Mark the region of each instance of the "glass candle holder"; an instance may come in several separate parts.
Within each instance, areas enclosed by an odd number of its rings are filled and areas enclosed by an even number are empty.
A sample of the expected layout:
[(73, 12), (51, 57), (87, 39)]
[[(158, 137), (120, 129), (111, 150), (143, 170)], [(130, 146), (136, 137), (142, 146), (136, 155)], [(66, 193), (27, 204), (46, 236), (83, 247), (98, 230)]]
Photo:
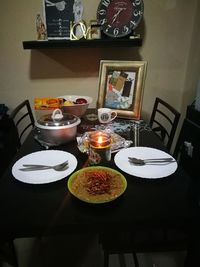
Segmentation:
[(111, 160), (111, 135), (108, 133), (101, 131), (93, 131), (89, 136), (89, 164), (92, 165), (100, 165), (107, 162)]

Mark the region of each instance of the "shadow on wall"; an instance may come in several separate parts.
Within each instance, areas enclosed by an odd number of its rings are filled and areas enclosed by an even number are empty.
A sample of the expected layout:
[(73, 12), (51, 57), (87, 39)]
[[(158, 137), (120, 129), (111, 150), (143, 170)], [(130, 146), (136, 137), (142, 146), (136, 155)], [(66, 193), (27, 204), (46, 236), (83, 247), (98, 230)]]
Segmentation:
[[(140, 47), (111, 47), (109, 46), (105, 48), (77, 48), (51, 49), (35, 50), (31, 50), (30, 69), (30, 79), (63, 78), (73, 78), (92, 77), (96, 77), (98, 76), (100, 60), (107, 60), (138, 61), (142, 60), (139, 51)], [(140, 33), (142, 39), (144, 40), (145, 32), (145, 24), (143, 19), (137, 28), (136, 33)]]
[(63, 78), (73, 78), (90, 77), (94, 77), (98, 76), (100, 60), (104, 59), (105, 60), (141, 60), (139, 53), (138, 48), (131, 48), (111, 48), (112, 50), (108, 48), (73, 48), (61, 49), (33, 50), (31, 51), (30, 70), (30, 79)]

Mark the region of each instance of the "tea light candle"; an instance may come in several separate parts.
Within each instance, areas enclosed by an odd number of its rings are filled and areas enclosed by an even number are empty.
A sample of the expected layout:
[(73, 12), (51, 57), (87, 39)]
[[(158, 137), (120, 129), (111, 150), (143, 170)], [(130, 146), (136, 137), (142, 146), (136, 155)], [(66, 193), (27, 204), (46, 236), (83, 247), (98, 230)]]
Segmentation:
[(97, 164), (104, 163), (110, 160), (111, 158), (111, 138), (110, 134), (102, 131), (95, 131), (91, 133), (89, 137), (89, 163), (94, 165)]
[(97, 131), (93, 133), (90, 136), (90, 145), (96, 148), (105, 148), (106, 146), (110, 146), (110, 135), (101, 131)]

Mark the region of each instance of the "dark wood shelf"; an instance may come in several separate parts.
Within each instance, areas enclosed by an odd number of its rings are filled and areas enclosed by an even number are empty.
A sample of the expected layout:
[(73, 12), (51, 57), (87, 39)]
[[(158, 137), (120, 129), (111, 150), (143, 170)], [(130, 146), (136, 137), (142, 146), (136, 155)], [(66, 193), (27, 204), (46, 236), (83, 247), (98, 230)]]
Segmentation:
[(82, 39), (77, 41), (65, 40), (57, 40), (39, 41), (35, 40), (31, 41), (23, 41), (23, 48), (26, 49), (46, 49), (65, 48), (79, 48), (83, 47), (87, 48), (98, 47), (109, 47), (107, 48), (116, 47), (134, 47), (141, 46), (142, 44), (142, 39), (140, 38), (128, 39), (123, 38), (117, 39), (106, 38), (104, 39), (98, 39), (88, 40)]

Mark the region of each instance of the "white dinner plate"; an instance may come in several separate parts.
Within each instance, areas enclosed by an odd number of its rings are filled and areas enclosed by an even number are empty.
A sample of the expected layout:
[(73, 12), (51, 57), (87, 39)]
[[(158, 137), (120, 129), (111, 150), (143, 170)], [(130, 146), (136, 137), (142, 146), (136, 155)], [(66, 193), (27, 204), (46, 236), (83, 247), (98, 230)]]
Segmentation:
[(176, 161), (168, 164), (162, 164), (152, 165), (148, 164), (140, 166), (132, 164), (129, 162), (128, 157), (133, 157), (143, 159), (159, 158), (168, 157), (172, 157), (171, 155), (163, 151), (157, 149), (146, 147), (131, 147), (129, 148), (123, 149), (116, 154), (114, 160), (117, 167), (128, 174), (142, 178), (155, 179), (166, 177), (170, 175), (176, 171), (177, 167), (177, 163)]
[[(56, 150), (43, 150), (45, 151), (40, 151), (29, 154), (23, 157), (16, 162), (15, 163), (12, 168), (12, 173), (15, 178), (20, 181), (25, 183), (34, 184), (44, 184), (54, 182), (62, 179), (68, 176), (69, 175), (76, 169), (77, 165), (77, 160), (73, 154), (64, 151)], [(69, 166), (69, 168), (63, 171), (56, 171), (53, 169), (42, 170), (34, 171), (27, 171), (25, 172), (18, 169), (23, 168), (23, 164), (31, 164), (52, 165), (56, 165), (65, 161), (68, 160)]]

